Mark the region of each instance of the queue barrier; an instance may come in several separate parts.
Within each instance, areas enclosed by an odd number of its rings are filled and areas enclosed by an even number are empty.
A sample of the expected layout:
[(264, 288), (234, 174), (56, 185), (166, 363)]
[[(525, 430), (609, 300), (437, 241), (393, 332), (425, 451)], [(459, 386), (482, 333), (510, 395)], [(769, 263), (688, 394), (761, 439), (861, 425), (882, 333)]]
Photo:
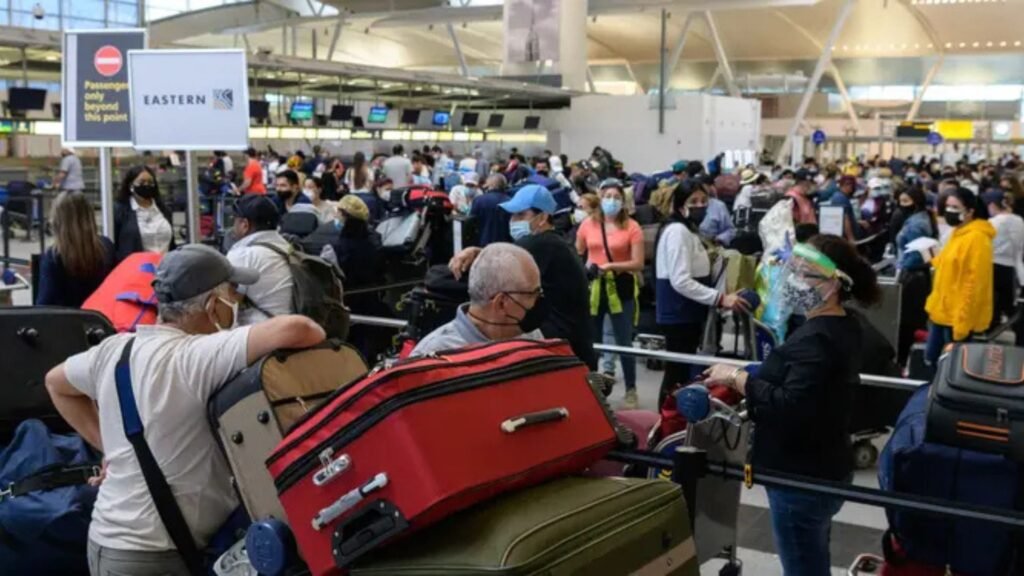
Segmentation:
[[(672, 363), (679, 363), (703, 366), (710, 366), (716, 364), (725, 364), (740, 367), (750, 365), (750, 361), (672, 352), (602, 344), (595, 344), (594, 349), (599, 352), (605, 352), (654, 359)], [(924, 381), (865, 374), (861, 374), (860, 378), (863, 385), (886, 388), (911, 392), (928, 383)], [(351, 323), (391, 328), (398, 330), (404, 329), (407, 324), (406, 320), (358, 315), (351, 315)]]

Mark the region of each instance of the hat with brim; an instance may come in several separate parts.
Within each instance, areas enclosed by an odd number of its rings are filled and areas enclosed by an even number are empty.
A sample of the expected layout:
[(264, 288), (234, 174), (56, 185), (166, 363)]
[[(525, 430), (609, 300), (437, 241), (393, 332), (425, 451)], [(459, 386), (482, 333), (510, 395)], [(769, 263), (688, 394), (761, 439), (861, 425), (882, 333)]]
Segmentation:
[(557, 211), (557, 203), (552, 196), (551, 192), (544, 187), (539, 185), (532, 184), (524, 186), (517, 191), (512, 199), (499, 205), (504, 211), (510, 214), (514, 214), (528, 210), (535, 210), (543, 213), (552, 214)]
[(758, 172), (750, 169), (745, 169), (741, 174), (740, 185), (747, 185), (752, 184), (757, 181), (758, 177), (760, 176)]

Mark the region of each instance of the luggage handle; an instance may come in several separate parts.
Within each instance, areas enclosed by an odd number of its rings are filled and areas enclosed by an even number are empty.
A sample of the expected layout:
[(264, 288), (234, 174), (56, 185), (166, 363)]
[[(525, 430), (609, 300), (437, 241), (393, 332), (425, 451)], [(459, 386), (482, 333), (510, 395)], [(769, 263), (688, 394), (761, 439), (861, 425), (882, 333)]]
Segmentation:
[(347, 454), (343, 454), (337, 458), (333, 459), (332, 458), (334, 452), (332, 448), (328, 448), (319, 453), (319, 458), (322, 468), (315, 473), (313, 477), (313, 484), (320, 488), (347, 470), (351, 464), (351, 459)]
[(363, 500), (370, 493), (386, 487), (389, 479), (385, 473), (379, 473), (363, 485), (348, 492), (329, 506), (321, 509), (312, 520), (312, 525), (315, 530), (319, 531), (325, 526), (350, 510)]
[(569, 418), (569, 412), (564, 406), (543, 411), (526, 414), (503, 421), (500, 426), (502, 431), (508, 434), (512, 434), (525, 427), (550, 422), (561, 421)]
[(409, 523), (398, 508), (387, 500), (378, 500), (341, 524), (335, 530), (332, 537), (332, 550), (336, 566), (345, 568), (362, 556), (409, 527)]

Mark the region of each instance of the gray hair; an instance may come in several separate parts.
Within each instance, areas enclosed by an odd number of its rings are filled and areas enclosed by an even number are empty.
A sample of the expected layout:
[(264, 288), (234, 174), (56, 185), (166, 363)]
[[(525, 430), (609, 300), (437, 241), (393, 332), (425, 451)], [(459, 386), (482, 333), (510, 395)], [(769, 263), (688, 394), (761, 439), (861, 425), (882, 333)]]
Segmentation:
[(166, 303), (158, 303), (158, 312), (161, 322), (178, 324), (191, 316), (199, 314), (205, 314), (205, 307), (206, 303), (212, 294), (225, 295), (228, 293), (230, 287), (228, 283), (224, 283), (220, 285), (193, 297), (181, 301)]
[(525, 272), (528, 267), (536, 269), (536, 265), (530, 253), (515, 245), (508, 243), (492, 243), (482, 250), (470, 269), (468, 287), (471, 305), (486, 306), (494, 297), (503, 292), (528, 290), (532, 288), (526, 285)]
[(489, 175), (485, 182), (486, 185), (489, 190), (504, 190), (507, 186), (507, 180), (504, 175), (498, 173)]

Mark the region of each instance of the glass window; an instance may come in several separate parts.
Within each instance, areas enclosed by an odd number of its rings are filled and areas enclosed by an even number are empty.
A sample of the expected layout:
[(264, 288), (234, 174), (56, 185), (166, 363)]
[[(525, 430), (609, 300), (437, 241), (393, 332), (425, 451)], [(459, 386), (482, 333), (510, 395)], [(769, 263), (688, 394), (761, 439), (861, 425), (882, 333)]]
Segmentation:
[(63, 14), (65, 19), (72, 18), (85, 18), (100, 21), (104, 19), (105, 10), (103, 0), (64, 0), (64, 9)]
[(12, 19), (11, 26), (41, 29), (59, 29), (60, 25), (60, 19), (58, 13), (48, 14), (41, 20), (35, 18), (31, 12), (13, 11), (11, 15)]
[(138, 14), (137, 3), (133, 2), (119, 2), (111, 1), (109, 8), (109, 20), (112, 22), (135, 25), (138, 19)]

